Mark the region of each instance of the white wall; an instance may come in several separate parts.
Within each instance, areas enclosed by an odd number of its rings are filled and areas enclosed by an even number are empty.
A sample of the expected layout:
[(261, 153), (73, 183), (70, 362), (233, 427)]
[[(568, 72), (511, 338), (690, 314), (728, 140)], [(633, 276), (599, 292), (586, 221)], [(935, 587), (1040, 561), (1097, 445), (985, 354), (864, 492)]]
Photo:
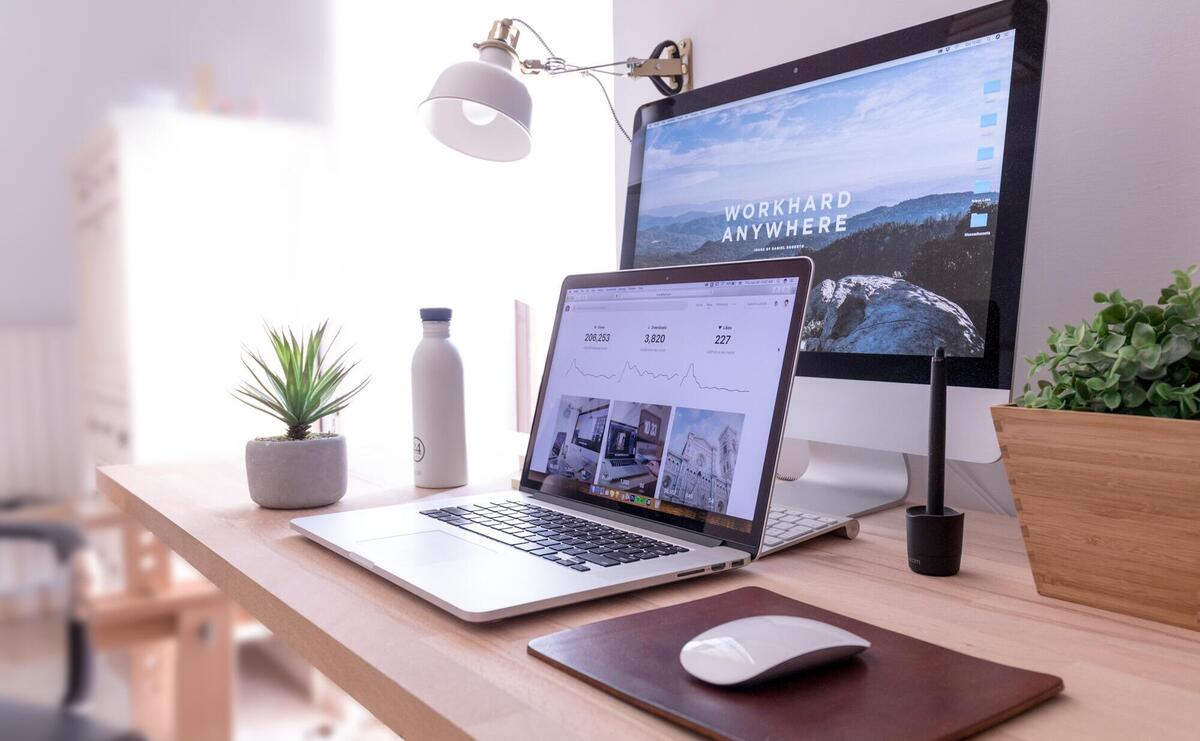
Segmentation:
[[(1033, 355), (1045, 338), (1045, 328), (1092, 313), (1091, 293), (1119, 287), (1128, 295), (1155, 300), (1171, 269), (1200, 261), (1194, 225), (1196, 205), (1200, 200), (1200, 138), (1196, 135), (1200, 103), (1194, 84), (1200, 73), (1200, 46), (1194, 39), (1200, 24), (1200, 4), (1181, 0), (1050, 0), (1050, 15), (1027, 240), (1017, 356)], [(967, 0), (843, 0), (836, 2), (759, 0), (652, 3), (614, 0), (614, 58), (646, 54), (662, 39), (690, 36), (695, 44), (696, 85), (705, 85), (984, 4)], [(1011, 511), (1011, 497), (1000, 464), (989, 466), (956, 466), (950, 473), (948, 498), (966, 506)], [(656, 95), (649, 83), (618, 85), (616, 105), (623, 120), (631, 123), (636, 107)], [(621, 139), (616, 158), (617, 225), (623, 224), (628, 148)], [(914, 491), (924, 485), (924, 461), (910, 459)], [(1024, 379), (1024, 363), (1016, 373)]]
[[(496, 431), (510, 432), (514, 426), (513, 298), (532, 304), (537, 338), (544, 344), (560, 282), (566, 273), (608, 269), (612, 264), (611, 117), (595, 82), (577, 77), (526, 77), (534, 99), (533, 153), (520, 163), (500, 164), (474, 160), (443, 147), (424, 130), (415, 111), (441, 69), (453, 62), (478, 56), (471, 43), (484, 39), (493, 20), (506, 13), (529, 19), (561, 55), (585, 62), (610, 61), (612, 15), (606, 3), (580, 10), (547, 0), (515, 0), (501, 7), (490, 0), (414, 5), (388, 0), (331, 3), (327, 0), (176, 0), (109, 0), (99, 4), (63, 0), (15, 0), (0, 4), (0, 89), (8, 94), (0, 119), (0, 326), (72, 325), (75, 318), (68, 161), (111, 106), (136, 106), (145, 88), (171, 88), (187, 106), (197, 64), (212, 65), (220, 97), (259, 97), (266, 116), (328, 123), (336, 148), (342, 194), (340, 232), (323, 245), (330, 291), (348, 300), (336, 303), (327, 295), (306, 306), (340, 304), (330, 314), (373, 383), (341, 420), (356, 446), (388, 448), (404, 472), (410, 447), (409, 362), (419, 336), (418, 306), (446, 304), (455, 308), (454, 335), (465, 358), (471, 430), (482, 432), (472, 449), (502, 454), (491, 475), (510, 470), (516, 462), (512, 440), (496, 445)], [(518, 46), (526, 56), (545, 56), (535, 39), (527, 33)], [(256, 336), (232, 337), (227, 351), (236, 358), (239, 340), (257, 345)], [(270, 320), (300, 324), (307, 316), (273, 313)], [(236, 379), (220, 377), (214, 385), (227, 389)]]
[[(76, 322), (71, 198), (68, 183), (69, 161), (111, 107), (139, 103), (147, 90), (173, 91), (180, 106), (189, 106), (199, 65), (211, 68), (216, 99), (256, 100), (262, 116), (318, 122), (327, 119), (330, 57), (329, 0), (106, 0), (100, 3), (71, 0), (5, 0), (0, 5), (0, 145), (0, 333), (51, 338), (70, 333)], [(31, 373), (55, 382), (21, 386), (20, 405), (0, 399), (0, 419), (17, 426), (39, 409), (77, 408), (78, 374), (73, 351), (52, 356), (13, 349), (17, 345), (0, 343), (0, 387)], [(36, 470), (66, 471), (71, 481), (79, 465), (79, 425), (58, 414), (41, 421), (27, 437), (41, 446), (22, 469), (0, 471), (0, 494), (62, 495), (75, 492), (58, 481), (35, 477)]]
[[(352, 446), (377, 445), (404, 460), (411, 450), (410, 363), (420, 337), (419, 306), (448, 306), (454, 309), (451, 336), (464, 358), (471, 473), (512, 471), (523, 448), (515, 434), (514, 298), (532, 305), (535, 329), (534, 380), (540, 380), (545, 344), (564, 275), (612, 268), (611, 116), (596, 83), (578, 76), (522, 76), (533, 98), (532, 153), (515, 163), (496, 163), (474, 159), (443, 146), (426, 131), (416, 111), (440, 72), (450, 64), (479, 57), (471, 43), (485, 39), (493, 21), (507, 14), (530, 21), (558, 55), (584, 63), (611, 60), (611, 9), (599, 3), (574, 8), (552, 0), (474, 0), (417, 6), (388, 0), (363, 0), (335, 5), (334, 137), (341, 169), (346, 338), (373, 378), (371, 386), (342, 416)], [(536, 39), (522, 28), (517, 50), (526, 57), (545, 57)]]
[(110, 106), (135, 103), (141, 91), (150, 88), (177, 90), (181, 103), (187, 103), (198, 64), (207, 63), (213, 71), (218, 96), (260, 99), (264, 115), (318, 121), (326, 117), (329, 57), (328, 0), (196, 0), (165, 2), (158, 0), (107, 0), (98, 3), (73, 0), (4, 0), (0, 14), (0, 142), (0, 325), (70, 325), (74, 322), (69, 197), (66, 178), (69, 157)]

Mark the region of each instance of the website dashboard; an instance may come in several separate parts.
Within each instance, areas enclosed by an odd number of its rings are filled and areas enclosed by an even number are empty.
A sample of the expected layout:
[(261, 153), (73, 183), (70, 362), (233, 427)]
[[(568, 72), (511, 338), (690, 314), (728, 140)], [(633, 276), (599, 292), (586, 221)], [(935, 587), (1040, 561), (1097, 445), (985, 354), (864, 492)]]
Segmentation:
[(547, 372), (545, 392), (529, 467), (532, 479), (552, 478), (570, 490), (749, 532), (753, 520), (798, 282), (795, 277), (752, 280), (567, 290)]

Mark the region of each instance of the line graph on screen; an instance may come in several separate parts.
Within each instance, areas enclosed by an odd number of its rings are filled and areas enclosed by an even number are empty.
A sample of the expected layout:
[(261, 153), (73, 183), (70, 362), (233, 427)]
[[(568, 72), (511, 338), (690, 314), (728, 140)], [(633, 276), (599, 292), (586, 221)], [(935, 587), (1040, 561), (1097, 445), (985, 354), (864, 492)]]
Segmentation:
[(751, 393), (749, 389), (736, 388), (719, 385), (709, 385), (701, 381), (696, 372), (694, 363), (690, 363), (684, 371), (662, 372), (641, 368), (638, 364), (626, 361), (619, 371), (611, 373), (586, 370), (579, 365), (576, 359), (573, 358), (564, 375), (568, 376), (574, 373), (586, 378), (606, 380), (620, 385), (631, 373), (639, 378), (665, 382), (674, 382), (678, 379), (678, 385), (682, 387), (691, 382), (700, 390), (742, 394)]

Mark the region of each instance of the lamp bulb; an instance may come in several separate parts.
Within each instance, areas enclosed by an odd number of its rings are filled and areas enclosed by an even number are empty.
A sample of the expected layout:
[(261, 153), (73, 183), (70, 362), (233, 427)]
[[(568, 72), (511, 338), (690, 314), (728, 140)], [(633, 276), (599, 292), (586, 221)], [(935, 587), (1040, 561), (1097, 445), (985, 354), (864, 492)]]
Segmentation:
[(468, 121), (477, 126), (486, 126), (494, 121), (497, 115), (497, 111), (490, 107), (468, 100), (463, 100), (461, 104), (463, 114)]

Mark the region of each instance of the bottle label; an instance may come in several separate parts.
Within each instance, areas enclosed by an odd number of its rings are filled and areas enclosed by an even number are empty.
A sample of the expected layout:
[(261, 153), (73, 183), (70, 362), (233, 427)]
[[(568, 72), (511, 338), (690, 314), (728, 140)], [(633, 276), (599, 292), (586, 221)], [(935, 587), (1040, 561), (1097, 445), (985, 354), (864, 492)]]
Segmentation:
[(419, 437), (414, 436), (413, 441), (413, 458), (414, 462), (421, 462), (425, 456), (425, 445)]

